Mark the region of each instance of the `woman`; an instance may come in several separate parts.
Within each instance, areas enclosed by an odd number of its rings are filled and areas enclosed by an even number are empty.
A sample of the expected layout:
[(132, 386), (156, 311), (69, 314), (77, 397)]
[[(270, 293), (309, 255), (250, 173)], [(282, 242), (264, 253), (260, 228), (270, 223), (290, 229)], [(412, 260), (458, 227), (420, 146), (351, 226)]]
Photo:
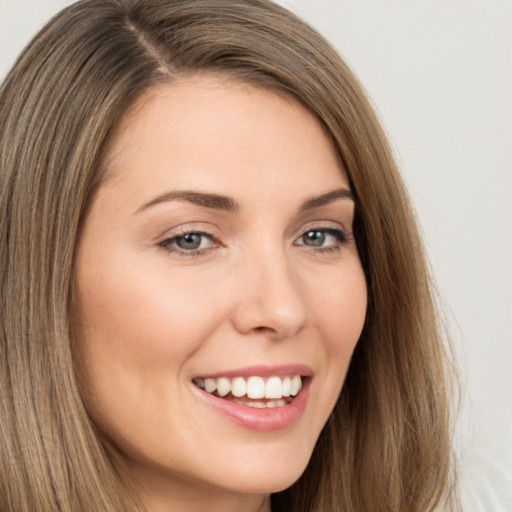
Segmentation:
[(104, 510), (421, 511), (440, 509), (451, 490), (448, 359), (444, 349), (422, 247), (405, 192), (380, 126), (355, 78), (325, 40), (286, 10), (266, 1), (201, 0), (187, 1), (83, 0), (62, 11), (38, 35), (21, 56), (0, 90), (1, 161), (2, 361), (1, 510)]

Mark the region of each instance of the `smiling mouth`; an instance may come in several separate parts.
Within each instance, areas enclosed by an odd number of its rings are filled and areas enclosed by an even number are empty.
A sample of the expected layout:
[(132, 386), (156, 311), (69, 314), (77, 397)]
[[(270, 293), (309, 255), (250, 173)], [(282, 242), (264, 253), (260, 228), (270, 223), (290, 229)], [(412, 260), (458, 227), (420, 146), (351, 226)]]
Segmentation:
[(266, 378), (259, 376), (227, 378), (228, 377), (210, 378), (196, 378), (192, 380), (196, 386), (210, 394), (219, 398), (243, 405), (255, 408), (273, 408), (282, 407), (290, 403), (302, 388), (304, 377), (297, 375), (284, 377), (272, 376)]

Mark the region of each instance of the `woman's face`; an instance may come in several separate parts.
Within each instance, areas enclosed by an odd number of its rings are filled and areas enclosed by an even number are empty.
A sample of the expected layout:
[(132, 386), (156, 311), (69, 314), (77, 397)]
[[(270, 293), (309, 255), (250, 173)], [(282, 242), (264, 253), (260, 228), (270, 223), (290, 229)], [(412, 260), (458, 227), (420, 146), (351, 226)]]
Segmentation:
[(219, 494), (247, 497), (281, 490), (292, 484), (305, 469), (317, 439), (338, 398), (355, 345), (361, 333), (366, 309), (366, 284), (352, 232), (354, 206), (348, 179), (331, 143), (313, 116), (293, 101), (268, 91), (214, 77), (185, 79), (150, 90), (123, 116), (105, 151), (106, 179), (93, 194), (78, 244), (75, 275), (77, 334), (77, 363), (87, 405), (93, 420), (120, 452), (134, 478), (149, 497), (165, 492), (176, 499)]

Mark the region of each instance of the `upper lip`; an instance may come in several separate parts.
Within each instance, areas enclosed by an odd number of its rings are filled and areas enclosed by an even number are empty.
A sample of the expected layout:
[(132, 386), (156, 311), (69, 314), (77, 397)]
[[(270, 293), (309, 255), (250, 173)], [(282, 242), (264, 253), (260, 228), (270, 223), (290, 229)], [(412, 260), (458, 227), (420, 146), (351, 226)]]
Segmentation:
[(298, 364), (286, 364), (284, 365), (262, 365), (250, 366), (211, 373), (203, 373), (195, 376), (195, 378), (216, 378), (225, 377), (229, 378), (240, 377), (249, 377), (253, 376), (268, 377), (274, 376), (283, 377), (298, 375), (305, 377), (309, 377), (313, 376), (313, 371), (308, 365)]

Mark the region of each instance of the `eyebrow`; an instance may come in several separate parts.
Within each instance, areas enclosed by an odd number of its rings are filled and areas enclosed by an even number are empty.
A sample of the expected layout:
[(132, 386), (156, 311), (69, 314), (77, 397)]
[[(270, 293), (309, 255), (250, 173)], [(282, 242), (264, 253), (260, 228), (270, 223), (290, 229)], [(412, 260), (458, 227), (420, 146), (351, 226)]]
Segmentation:
[[(199, 206), (207, 208), (235, 213), (240, 209), (239, 203), (231, 197), (212, 193), (208, 193), (196, 191), (171, 191), (158, 196), (140, 207), (135, 213), (138, 213), (160, 203), (172, 201), (186, 201)], [(355, 201), (353, 193), (349, 189), (342, 188), (336, 189), (308, 199), (299, 207), (299, 211), (307, 211), (327, 205), (339, 199), (347, 199)]]
[(239, 211), (239, 205), (235, 200), (229, 197), (217, 194), (192, 191), (171, 191), (158, 196), (142, 206), (135, 212), (138, 213), (162, 202), (175, 201), (187, 201), (193, 204), (203, 207), (217, 210), (221, 210), (233, 213)]
[(341, 199), (348, 199), (355, 202), (355, 198), (353, 194), (350, 190), (343, 188), (337, 189), (331, 191), (309, 199), (304, 202), (300, 207), (300, 211), (306, 211), (330, 204), (336, 200)]

